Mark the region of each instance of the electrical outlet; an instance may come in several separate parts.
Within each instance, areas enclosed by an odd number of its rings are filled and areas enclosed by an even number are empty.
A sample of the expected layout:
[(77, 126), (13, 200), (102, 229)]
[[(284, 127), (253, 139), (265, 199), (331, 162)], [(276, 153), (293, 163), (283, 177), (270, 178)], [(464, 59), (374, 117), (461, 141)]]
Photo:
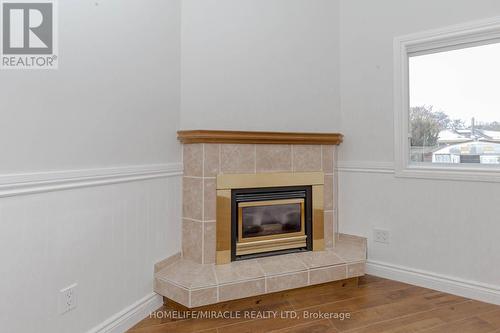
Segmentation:
[(58, 305), (59, 309), (59, 314), (63, 314), (67, 312), (76, 308), (77, 306), (77, 285), (76, 283), (72, 285), (60, 290), (59, 293)]
[(374, 241), (377, 242), (387, 244), (389, 244), (389, 231), (385, 230), (378, 229), (374, 229)]

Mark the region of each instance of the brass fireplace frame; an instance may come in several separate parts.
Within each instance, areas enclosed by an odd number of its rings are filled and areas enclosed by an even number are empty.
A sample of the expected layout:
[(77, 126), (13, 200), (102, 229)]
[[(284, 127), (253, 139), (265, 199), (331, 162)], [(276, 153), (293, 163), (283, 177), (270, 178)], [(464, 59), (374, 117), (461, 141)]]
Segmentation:
[[(312, 247), (313, 251), (319, 251), (324, 250), (324, 172), (304, 172), (302, 173), (273, 173), (251, 174), (223, 174), (217, 176), (216, 230), (216, 264), (225, 264), (231, 262), (231, 190), (235, 189), (252, 188), (280, 187), (291, 186), (312, 186)], [(256, 252), (256, 248), (262, 246), (263, 251), (267, 251), (271, 248), (277, 250), (289, 248), (294, 244), (298, 244), (305, 241), (306, 235), (288, 235), (291, 237), (283, 237), (278, 241), (275, 239), (262, 239), (252, 242), (251, 247), (251, 251)], [(249, 250), (248, 245), (242, 242), (239, 245), (240, 254), (244, 254)], [(272, 247), (269, 246), (270, 242), (275, 242)], [(304, 211), (302, 208), (302, 215)]]

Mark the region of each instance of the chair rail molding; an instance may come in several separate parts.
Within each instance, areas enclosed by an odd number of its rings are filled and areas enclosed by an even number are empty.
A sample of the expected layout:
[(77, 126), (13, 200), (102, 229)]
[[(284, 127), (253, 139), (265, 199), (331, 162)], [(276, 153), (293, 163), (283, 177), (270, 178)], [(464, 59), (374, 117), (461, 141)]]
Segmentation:
[(390, 174), (394, 174), (394, 162), (370, 161), (338, 161), (337, 165), (337, 169), (339, 172), (362, 173), (373, 173)]
[(124, 166), (114, 167), (71, 170), (50, 171), (14, 174), (0, 174), (0, 198), (21, 195), (31, 194), (70, 189), (85, 187), (98, 186), (159, 178), (178, 176), (182, 175), (183, 171), (182, 162), (174, 163)]

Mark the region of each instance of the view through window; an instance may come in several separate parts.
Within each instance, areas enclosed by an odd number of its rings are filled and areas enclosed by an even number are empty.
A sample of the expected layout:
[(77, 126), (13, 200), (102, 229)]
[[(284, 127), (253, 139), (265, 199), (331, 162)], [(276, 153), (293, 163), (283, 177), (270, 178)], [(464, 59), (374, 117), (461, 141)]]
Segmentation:
[(500, 165), (500, 43), (496, 43), (442, 52), (409, 57), (409, 82), (410, 104), (409, 117), (410, 145), (410, 162), (421, 162), (459, 164), (467, 163)]

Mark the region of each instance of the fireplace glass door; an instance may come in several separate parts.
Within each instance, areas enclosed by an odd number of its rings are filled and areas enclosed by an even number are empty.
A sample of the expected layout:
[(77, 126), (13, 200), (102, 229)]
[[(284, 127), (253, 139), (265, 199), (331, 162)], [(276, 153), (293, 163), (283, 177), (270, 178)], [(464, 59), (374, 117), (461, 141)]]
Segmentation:
[(285, 251), (306, 249), (308, 244), (308, 218), (308, 204), (307, 190), (298, 190), (294, 189), (289, 191), (283, 190), (279, 191), (273, 190), (260, 193), (248, 193), (236, 195), (235, 210), (237, 217), (235, 221), (237, 231), (235, 235), (235, 257), (248, 256), (254, 256), (271, 253), (275, 251)]
[(239, 216), (238, 227), (239, 232), (238, 239), (239, 242), (246, 242), (259, 240), (280, 238), (286, 234), (286, 236), (305, 235), (304, 230), (304, 199), (291, 199), (287, 200), (273, 200), (267, 201), (245, 202), (238, 205), (239, 210), (238, 215)]

